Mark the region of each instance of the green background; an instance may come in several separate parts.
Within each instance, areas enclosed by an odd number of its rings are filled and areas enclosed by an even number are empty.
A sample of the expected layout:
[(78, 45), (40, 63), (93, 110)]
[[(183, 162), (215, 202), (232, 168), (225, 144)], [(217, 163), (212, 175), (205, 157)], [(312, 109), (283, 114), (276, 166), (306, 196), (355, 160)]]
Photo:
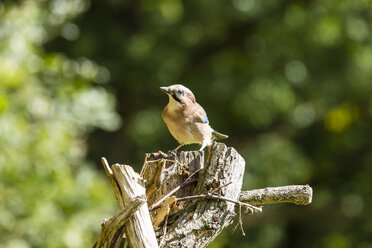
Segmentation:
[[(264, 207), (264, 213), (244, 218), (246, 237), (237, 229), (233, 234), (231, 229), (224, 231), (210, 247), (251, 247), (260, 248), (281, 247), (372, 248), (372, 215), (370, 210), (372, 190), (372, 0), (270, 0), (266, 1), (250, 0), (217, 1), (207, 0), (140, 0), (136, 1), (114, 0), (38, 0), (20, 1), (0, 1), (0, 245), (7, 248), (50, 247), (91, 247), (98, 237), (101, 222), (119, 211), (113, 193), (100, 163), (100, 157), (104, 156), (112, 163), (132, 164), (139, 172), (145, 152), (168, 151), (177, 145), (161, 119), (161, 112), (168, 98), (159, 90), (160, 86), (181, 83), (191, 89), (207, 112), (212, 127), (231, 136), (225, 142), (239, 151), (247, 162), (243, 189), (292, 184), (310, 184), (314, 191), (313, 203), (308, 206), (280, 205)], [(182, 150), (198, 149), (198, 145), (186, 146)]]

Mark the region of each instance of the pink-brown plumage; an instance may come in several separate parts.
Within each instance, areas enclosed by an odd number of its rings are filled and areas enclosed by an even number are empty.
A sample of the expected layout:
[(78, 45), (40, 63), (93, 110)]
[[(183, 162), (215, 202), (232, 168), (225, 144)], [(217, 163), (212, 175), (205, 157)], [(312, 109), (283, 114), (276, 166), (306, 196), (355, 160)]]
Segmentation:
[(205, 110), (196, 102), (194, 94), (187, 88), (181, 85), (177, 84), (167, 87), (160, 87), (164, 92), (168, 94), (169, 98), (169, 102), (162, 112), (162, 117), (172, 135), (180, 144), (175, 150), (186, 144), (190, 144), (197, 143), (202, 145), (200, 150), (203, 150), (205, 146), (210, 145), (212, 141), (212, 134), (218, 134), (220, 138), (224, 138), (228, 137), (215, 131), (210, 127)]

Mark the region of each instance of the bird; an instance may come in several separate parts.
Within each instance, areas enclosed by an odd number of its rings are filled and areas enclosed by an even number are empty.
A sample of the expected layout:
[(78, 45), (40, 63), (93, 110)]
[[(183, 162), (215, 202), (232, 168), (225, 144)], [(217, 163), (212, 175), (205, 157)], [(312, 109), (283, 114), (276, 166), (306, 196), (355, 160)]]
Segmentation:
[(194, 95), (190, 89), (180, 84), (176, 84), (166, 87), (160, 87), (161, 90), (169, 96), (169, 101), (162, 112), (162, 117), (170, 132), (174, 138), (178, 141), (179, 145), (172, 151), (176, 151), (184, 145), (197, 143), (202, 145), (199, 151), (203, 151), (206, 146), (210, 146), (213, 140), (218, 140), (228, 138), (227, 135), (217, 132), (209, 125), (209, 121), (205, 110), (197, 103)]

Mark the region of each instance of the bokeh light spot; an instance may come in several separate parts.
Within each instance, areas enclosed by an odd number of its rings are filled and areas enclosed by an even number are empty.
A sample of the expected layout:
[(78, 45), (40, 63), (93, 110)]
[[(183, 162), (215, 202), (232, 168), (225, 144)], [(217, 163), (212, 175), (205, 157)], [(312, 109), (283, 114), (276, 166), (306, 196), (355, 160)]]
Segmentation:
[(307, 70), (303, 62), (302, 62), (298, 60), (293, 60), (288, 63), (285, 68), (285, 75), (288, 80), (295, 85), (303, 85), (307, 76)]
[(340, 133), (348, 129), (352, 122), (352, 117), (353, 113), (352, 113), (350, 108), (345, 106), (342, 106), (329, 111), (324, 120), (324, 124), (326, 129), (331, 132)]
[(149, 53), (152, 47), (152, 44), (149, 38), (145, 35), (137, 35), (133, 36), (129, 44), (128, 49), (129, 54), (134, 58), (136, 58), (138, 59), (149, 55)]
[(75, 24), (71, 23), (67, 23), (62, 27), (61, 34), (66, 40), (70, 40), (71, 41), (75, 40), (79, 37), (80, 33), (79, 27)]
[(233, 4), (235, 8), (243, 12), (248, 13), (255, 12), (257, 7), (258, 7), (258, 4), (256, 0), (233, 0)]
[(161, 110), (157, 109), (148, 109), (140, 112), (136, 115), (130, 125), (129, 132), (130, 135), (136, 143), (141, 144), (148, 144), (152, 141), (156, 139), (160, 133), (159, 131), (162, 125)]
[(285, 13), (285, 22), (291, 27), (296, 28), (294, 27), (299, 27), (305, 22), (306, 18), (306, 13), (304, 9), (300, 6), (296, 4), (289, 6)]
[(29, 248), (30, 246), (27, 242), (26, 240), (20, 239), (12, 239), (8, 241), (4, 246), (6, 248)]
[(80, 74), (84, 77), (90, 79), (94, 79), (98, 72), (98, 67), (95, 63), (90, 60), (86, 59), (82, 59), (80, 66)]
[(182, 30), (182, 36), (186, 43), (193, 45), (199, 42), (202, 37), (202, 33), (200, 29), (197, 25), (185, 25), (185, 26)]
[(342, 202), (341, 207), (342, 211), (346, 216), (351, 217), (355, 217), (361, 214), (362, 210), (363, 210), (364, 202), (360, 195), (354, 194), (350, 194), (348, 195), (347, 195), (342, 198)]
[(354, 55), (355, 63), (359, 68), (361, 70), (365, 72), (370, 72), (372, 67), (372, 48), (368, 46), (364, 47), (361, 47), (356, 51)]
[(95, 81), (98, 83), (103, 83), (101, 84), (109, 82), (111, 78), (111, 76), (110, 72), (106, 67), (100, 66), (97, 74), (95, 78)]
[(316, 115), (316, 113), (314, 107), (310, 104), (300, 104), (295, 107), (292, 113), (292, 117), (291, 119), (293, 124), (297, 127), (302, 128), (306, 127), (310, 125), (314, 122)]
[(240, 117), (243, 122), (245, 121), (249, 122), (252, 126), (263, 127), (269, 125), (278, 115), (291, 109), (295, 101), (294, 94), (289, 84), (282, 80), (274, 78), (270, 79), (260, 78), (251, 82), (247, 88), (239, 93), (235, 99), (233, 104), (235, 113)]
[(340, 41), (341, 31), (339, 20), (334, 17), (330, 16), (328, 16), (324, 18), (317, 24), (316, 25), (315, 40), (321, 44), (325, 46), (333, 46), (339, 42)]
[(350, 17), (352, 18), (348, 18), (346, 24), (346, 29), (348, 37), (356, 41), (362, 41), (366, 39), (368, 37), (369, 33), (369, 29), (366, 23), (363, 19), (355, 17)]
[(183, 6), (181, 1), (179, 0), (162, 0), (160, 3), (160, 11), (164, 19), (169, 23), (173, 23), (177, 21), (182, 17), (183, 13)]
[(324, 238), (322, 247), (329, 248), (348, 248), (352, 247), (350, 239), (345, 235), (338, 233), (333, 233), (329, 234)]
[(0, 96), (0, 115), (7, 107), (8, 103), (5, 97), (4, 96)]

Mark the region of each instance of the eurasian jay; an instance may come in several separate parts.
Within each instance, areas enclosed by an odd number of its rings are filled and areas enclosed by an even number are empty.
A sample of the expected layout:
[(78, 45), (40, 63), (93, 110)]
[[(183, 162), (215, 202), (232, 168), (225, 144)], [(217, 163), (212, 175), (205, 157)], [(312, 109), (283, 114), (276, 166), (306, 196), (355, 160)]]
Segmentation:
[(196, 101), (194, 94), (189, 89), (184, 86), (179, 84), (175, 84), (168, 87), (161, 87), (159, 88), (169, 96), (169, 102), (162, 112), (162, 117), (172, 135), (180, 144), (173, 151), (177, 150), (184, 145), (196, 143), (201, 144), (201, 147), (199, 151), (201, 151), (212, 143), (212, 140), (228, 138), (228, 136), (220, 133), (211, 128), (205, 111)]

